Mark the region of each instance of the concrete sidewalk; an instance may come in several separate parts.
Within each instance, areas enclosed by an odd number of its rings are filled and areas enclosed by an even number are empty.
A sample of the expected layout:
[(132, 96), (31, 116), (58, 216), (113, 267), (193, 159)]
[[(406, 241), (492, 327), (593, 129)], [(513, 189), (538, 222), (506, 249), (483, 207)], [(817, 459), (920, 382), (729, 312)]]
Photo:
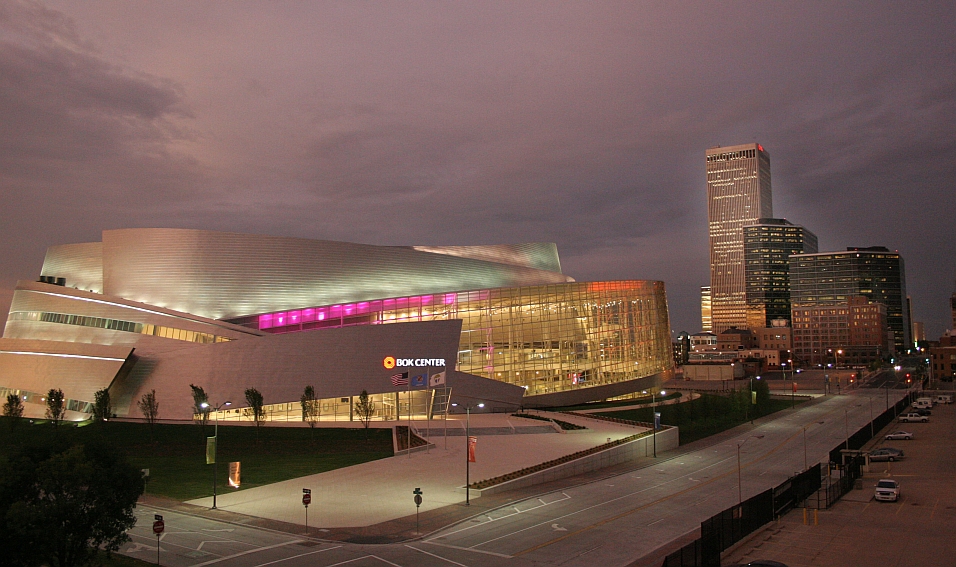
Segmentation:
[[(465, 501), (465, 437), (448, 435), (447, 442), (441, 435), (441, 421), (433, 421), (430, 441), (436, 445), (427, 452), (421, 451), (233, 493), (225, 488), (216, 500), (219, 510), (291, 524), (305, 524), (305, 511), (301, 503), (302, 488), (312, 489), (312, 503), (309, 509), (309, 526), (320, 529), (371, 526), (415, 514), (412, 490), (418, 486), (424, 492), (422, 513)], [(589, 429), (566, 433), (478, 435), (476, 463), (471, 463), (470, 478), (472, 482), (500, 475), (622, 438), (645, 429), (586, 418), (540, 412), (541, 416), (549, 416), (583, 425)], [(505, 432), (542, 423), (505, 414), (478, 414), (470, 417), (471, 427), (481, 431)], [(464, 428), (464, 416), (455, 416), (448, 419), (448, 429)], [(201, 498), (186, 503), (207, 508), (212, 504), (212, 498)], [(413, 424), (424, 436), (426, 428), (423, 422)], [(323, 532), (312, 532), (321, 537)]]

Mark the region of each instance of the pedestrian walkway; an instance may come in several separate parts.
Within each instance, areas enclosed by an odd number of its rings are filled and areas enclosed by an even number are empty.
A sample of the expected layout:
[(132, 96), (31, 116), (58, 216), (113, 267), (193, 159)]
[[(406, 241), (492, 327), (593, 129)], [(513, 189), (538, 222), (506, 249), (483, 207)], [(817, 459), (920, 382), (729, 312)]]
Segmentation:
[[(420, 487), (424, 494), (421, 513), (465, 501), (465, 438), (451, 435), (453, 429), (464, 430), (465, 415), (448, 418), (449, 437), (445, 440), (442, 429), (428, 429), (432, 448), (332, 471), (236, 492), (224, 488), (216, 500), (219, 510), (293, 524), (305, 524), (305, 510), (301, 503), (302, 488), (311, 488), (312, 504), (309, 509), (309, 524), (319, 529), (370, 526), (415, 514), (412, 490)], [(470, 426), (475, 432), (490, 431), (492, 435), (478, 434), (476, 462), (470, 464), (470, 478), (472, 482), (501, 475), (632, 435), (642, 428), (561, 414), (549, 414), (556, 418), (586, 426), (588, 429), (559, 434), (549, 426), (542, 428), (530, 420), (499, 414), (479, 414), (470, 416)], [(190, 500), (188, 504), (206, 508), (211, 507), (212, 498)], [(540, 428), (541, 433), (503, 434), (525, 427)], [(421, 435), (427, 430), (424, 424), (412, 422)]]

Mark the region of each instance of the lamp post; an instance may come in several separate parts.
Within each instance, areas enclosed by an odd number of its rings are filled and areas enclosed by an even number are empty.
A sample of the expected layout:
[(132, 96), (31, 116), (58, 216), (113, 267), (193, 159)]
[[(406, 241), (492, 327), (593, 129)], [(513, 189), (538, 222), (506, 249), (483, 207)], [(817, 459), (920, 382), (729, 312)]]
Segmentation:
[[(474, 407), (470, 405), (466, 405), (466, 434), (465, 438), (466, 442), (465, 450), (466, 464), (466, 506), (470, 506), (470, 456), (469, 452), (470, 444), (470, 410)], [(484, 403), (478, 403), (476, 407), (480, 408), (484, 408)], [(458, 403), (453, 403), (452, 406), (457, 407)]]
[(737, 460), (738, 484), (738, 504), (742, 504), (742, 488), (741, 473), (740, 452), (740, 448), (751, 438), (755, 438), (760, 439), (764, 437), (763, 435), (751, 435), (736, 445), (737, 453), (736, 452)]
[(217, 456), (218, 450), (218, 412), (223, 407), (227, 407), (231, 405), (231, 401), (226, 401), (214, 407), (205, 401), (199, 406), (203, 409), (212, 409), (215, 413), (214, 447), (213, 458), (214, 481), (213, 485), (214, 491), (212, 509), (217, 509), (217, 478), (218, 460)]
[[(803, 427), (804, 456), (804, 470), (808, 470), (807, 446), (807, 438), (806, 434), (807, 428), (814, 424), (808, 424)], [(821, 425), (825, 422), (824, 421), (820, 421), (815, 423)]]

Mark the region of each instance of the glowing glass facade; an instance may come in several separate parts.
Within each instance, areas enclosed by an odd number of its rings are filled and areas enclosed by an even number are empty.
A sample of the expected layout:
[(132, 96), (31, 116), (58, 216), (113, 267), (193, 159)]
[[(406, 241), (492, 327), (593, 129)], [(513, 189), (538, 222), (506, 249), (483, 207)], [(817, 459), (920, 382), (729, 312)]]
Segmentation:
[(651, 281), (577, 282), (576, 283), (493, 289), (386, 299), (271, 313), (236, 319), (230, 321), (275, 334), (335, 327), (449, 319), (460, 319), (463, 323), (457, 365), (458, 370), (524, 387), (530, 396), (610, 384), (649, 376), (673, 369), (664, 283)]

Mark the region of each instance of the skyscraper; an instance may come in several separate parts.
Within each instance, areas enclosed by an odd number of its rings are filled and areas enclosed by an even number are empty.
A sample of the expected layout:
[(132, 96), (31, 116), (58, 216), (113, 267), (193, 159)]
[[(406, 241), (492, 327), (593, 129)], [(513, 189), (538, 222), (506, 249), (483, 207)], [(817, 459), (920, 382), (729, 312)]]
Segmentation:
[(744, 247), (747, 323), (748, 329), (769, 328), (774, 320), (780, 319), (791, 320), (789, 264), (789, 256), (794, 254), (815, 253), (819, 250), (817, 237), (810, 231), (801, 226), (794, 225), (785, 219), (759, 219), (757, 223), (744, 227)]
[(893, 333), (893, 344), (899, 353), (911, 347), (911, 329), (909, 311), (906, 307), (906, 291), (904, 262), (900, 254), (883, 247), (872, 247), (864, 248), (850, 247), (844, 252), (829, 252), (813, 254), (798, 254), (790, 257), (791, 302), (793, 307), (833, 305), (844, 303), (853, 296), (865, 296), (871, 301), (886, 305), (887, 328)]
[(710, 286), (701, 286), (701, 317), (702, 321), (701, 328), (702, 332), (710, 332), (712, 329), (712, 313), (711, 290)]
[(716, 334), (733, 326), (743, 328), (747, 325), (743, 227), (757, 223), (759, 219), (773, 217), (772, 204), (770, 161), (769, 155), (760, 144), (752, 144), (711, 148), (706, 151), (706, 163), (711, 280), (712, 329)]

